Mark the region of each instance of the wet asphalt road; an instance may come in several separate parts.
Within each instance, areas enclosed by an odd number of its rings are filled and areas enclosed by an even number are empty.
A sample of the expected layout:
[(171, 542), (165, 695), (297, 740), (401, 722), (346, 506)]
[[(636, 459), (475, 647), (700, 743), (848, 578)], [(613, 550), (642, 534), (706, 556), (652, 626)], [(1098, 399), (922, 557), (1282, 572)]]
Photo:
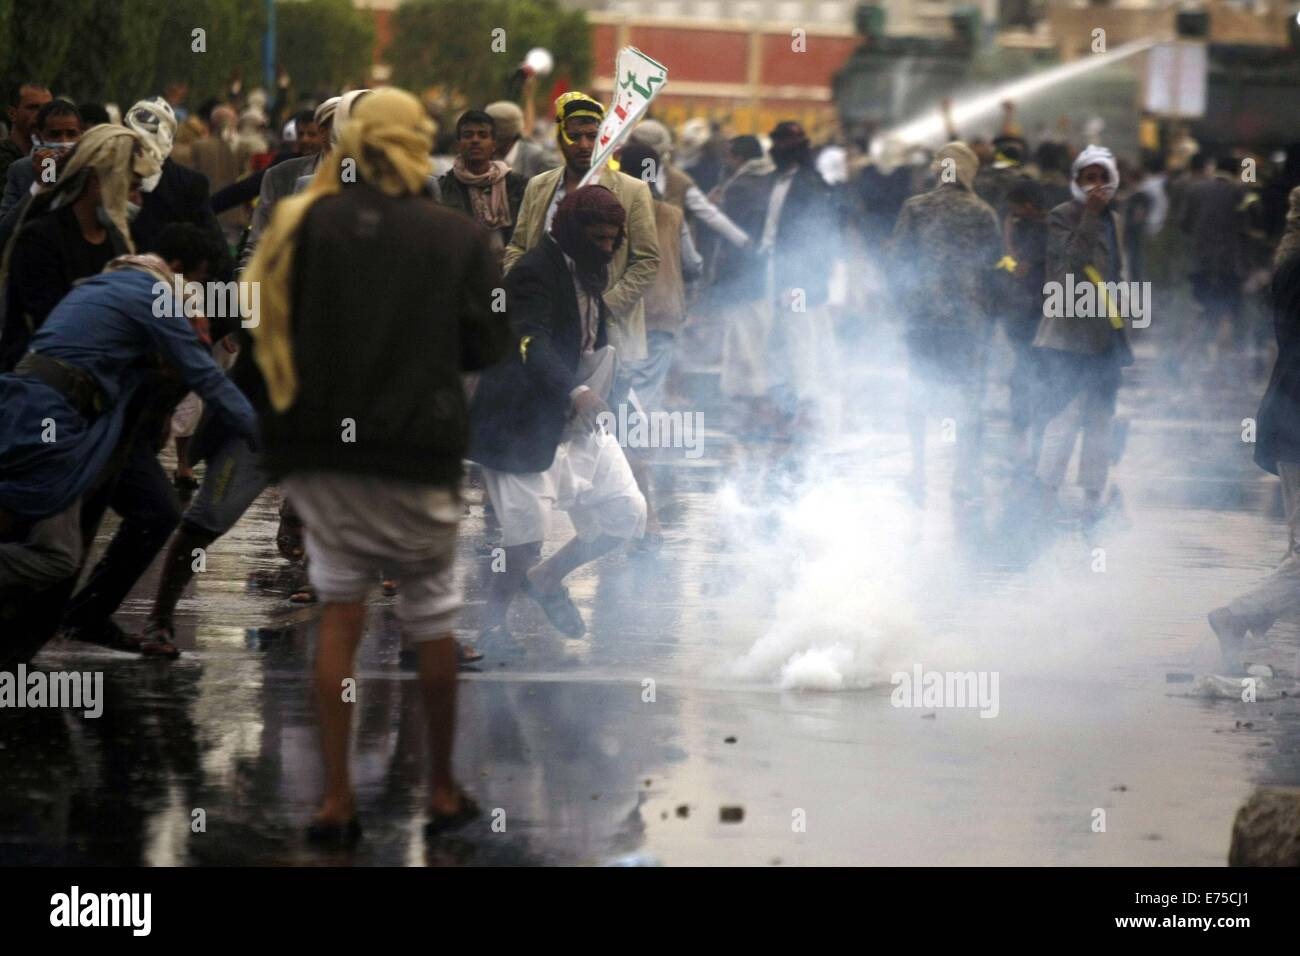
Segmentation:
[[(1141, 342), (1119, 402), (1130, 425), (1126, 453), (1112, 477), (1122, 496), (1101, 528), (1085, 536), (1071, 516), (1079, 501), (1067, 495), (1063, 517), (1039, 518), (1005, 466), (1005, 367), (991, 373), (985, 506), (955, 513), (947, 495), (952, 455), (932, 423), (932, 472), (922, 508), (900, 486), (909, 463), (901, 413), (904, 378), (896, 345), (884, 335), (856, 342), (837, 427), (812, 449), (738, 440), (706, 358), (681, 387), (706, 424), (702, 457), (664, 448), (651, 457), (666, 541), (659, 554), (615, 553), (569, 579), (590, 631), (581, 641), (561, 638), (523, 597), (511, 612), (515, 643), (484, 648), (488, 659), (462, 682), (456, 767), (488, 815), (454, 836), (427, 846), (421, 834), (425, 763), (417, 682), (401, 668), (392, 601), (375, 593), (360, 657), (354, 762), (365, 839), (355, 852), (337, 857), (307, 848), (299, 836), (320, 792), (309, 674), (317, 609), (291, 608), (280, 591), (249, 588), (250, 574), (276, 570), (274, 489), (208, 554), (208, 567), (180, 604), (181, 660), (163, 664), (56, 641), (36, 661), (47, 669), (103, 670), (107, 702), (98, 720), (59, 710), (0, 712), (0, 863), (215, 864), (973, 864), (1223, 864), (1235, 810), (1258, 783), (1300, 783), (1300, 722), (1293, 693), (1297, 646), (1296, 626), (1283, 621), (1246, 655), (1276, 671), (1257, 703), (1211, 697), (1197, 680), (1220, 666), (1204, 614), (1269, 569), (1286, 548), (1274, 480), (1252, 465), (1240, 421), (1254, 414), (1263, 385), (1248, 356), (1233, 356), (1222, 376), (1165, 367), (1166, 339)], [(892, 673), (923, 668), (998, 673), (998, 712), (891, 705)], [(475, 635), (490, 561), (480, 487), (469, 486), (457, 570), (467, 598), (460, 634)], [(120, 612), (124, 626), (142, 625), (156, 578), (156, 567)], [(743, 808), (740, 821), (723, 821), (722, 808)], [(569, 534), (558, 519), (552, 545)]]

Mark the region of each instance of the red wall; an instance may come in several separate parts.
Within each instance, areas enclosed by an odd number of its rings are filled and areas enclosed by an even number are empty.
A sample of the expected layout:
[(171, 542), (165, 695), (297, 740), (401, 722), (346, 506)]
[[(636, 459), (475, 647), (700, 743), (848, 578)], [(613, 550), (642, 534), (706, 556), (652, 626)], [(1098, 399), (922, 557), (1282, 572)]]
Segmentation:
[[(746, 34), (730, 31), (685, 29), (670, 27), (633, 25), (629, 31), (629, 43), (668, 67), (670, 79), (696, 82), (745, 83), (749, 39)], [(597, 58), (594, 65), (598, 74), (608, 75), (612, 68), (612, 50), (610, 57), (604, 60)]]
[(760, 70), (761, 82), (766, 85), (812, 85), (829, 87), (834, 73), (841, 68), (860, 41), (854, 37), (808, 35), (802, 38), (804, 52), (796, 52), (791, 48), (796, 40), (789, 34), (763, 34), (760, 47)]

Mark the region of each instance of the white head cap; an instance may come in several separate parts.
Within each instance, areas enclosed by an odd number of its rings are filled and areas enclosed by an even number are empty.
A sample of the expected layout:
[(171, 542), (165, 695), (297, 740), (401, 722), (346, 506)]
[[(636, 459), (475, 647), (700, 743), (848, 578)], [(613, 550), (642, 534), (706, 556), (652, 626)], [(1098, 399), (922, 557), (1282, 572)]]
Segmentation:
[(130, 108), (124, 120), (124, 125), (133, 130), (140, 136), (160, 164), (168, 158), (173, 148), (177, 123), (174, 111), (169, 103), (160, 96), (139, 101)]
[(327, 99), (318, 105), (314, 114), (314, 118), (317, 125), (325, 125), (332, 122), (341, 97), (334, 96)]
[(1077, 182), (1080, 172), (1088, 166), (1099, 165), (1105, 169), (1108, 177), (1106, 187), (1112, 197), (1119, 186), (1119, 175), (1117, 165), (1112, 152), (1105, 147), (1089, 144), (1078, 155), (1072, 164), (1071, 177), (1071, 191), (1073, 198), (1080, 202), (1086, 201), (1086, 195)]
[(372, 91), (368, 89), (360, 89), (343, 94), (340, 98), (335, 112), (331, 129), (331, 147), (336, 146), (339, 141), (343, 127), (345, 126), (358, 99)]

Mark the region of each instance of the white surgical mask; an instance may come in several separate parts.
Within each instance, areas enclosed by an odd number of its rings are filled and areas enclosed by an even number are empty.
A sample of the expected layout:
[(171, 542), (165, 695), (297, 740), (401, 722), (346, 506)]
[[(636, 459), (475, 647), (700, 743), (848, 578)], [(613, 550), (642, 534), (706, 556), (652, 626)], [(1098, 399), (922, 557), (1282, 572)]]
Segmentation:
[(69, 150), (75, 146), (75, 142), (45, 142), (36, 137), (33, 137), (33, 144), (30, 156), (34, 156), (37, 151), (50, 151), (63, 152)]

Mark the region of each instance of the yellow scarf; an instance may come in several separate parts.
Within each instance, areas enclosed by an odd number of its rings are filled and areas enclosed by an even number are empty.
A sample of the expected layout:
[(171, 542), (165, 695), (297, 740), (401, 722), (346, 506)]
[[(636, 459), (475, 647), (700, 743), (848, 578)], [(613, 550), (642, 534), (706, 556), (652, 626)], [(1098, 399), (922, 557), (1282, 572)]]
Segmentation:
[(345, 183), (362, 181), (393, 197), (419, 193), (432, 170), (433, 126), (420, 102), (411, 93), (388, 87), (361, 98), (342, 131), (337, 147), (326, 157), (304, 193), (277, 201), (270, 225), (260, 241), (244, 279), (260, 284), (260, 309), (251, 328), (254, 341), (254, 357), (264, 377), (272, 406), (278, 413), (287, 410), (295, 401), (299, 382), (293, 359), (290, 297), (294, 258), (300, 226), (313, 203), (341, 192)]

